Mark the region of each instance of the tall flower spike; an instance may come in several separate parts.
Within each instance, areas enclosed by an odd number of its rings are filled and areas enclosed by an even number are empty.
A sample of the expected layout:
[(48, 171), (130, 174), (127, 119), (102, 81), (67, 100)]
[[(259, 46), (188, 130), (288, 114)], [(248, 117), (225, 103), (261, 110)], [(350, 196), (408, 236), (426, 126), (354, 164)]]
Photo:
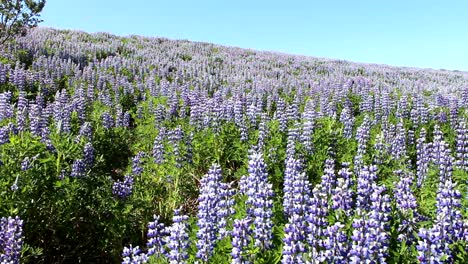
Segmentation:
[(187, 249), (189, 245), (189, 237), (187, 228), (187, 224), (188, 216), (182, 215), (180, 209), (174, 210), (173, 224), (166, 229), (169, 234), (170, 235), (165, 238), (165, 242), (169, 251), (167, 252), (167, 256), (170, 264), (185, 264), (188, 257)]
[(232, 258), (232, 262), (230, 263), (237, 264), (246, 264), (250, 263), (249, 258), (245, 255), (245, 251), (250, 242), (251, 238), (252, 231), (251, 226), (252, 221), (247, 218), (242, 219), (238, 219), (234, 220), (233, 226), (232, 237), (232, 250), (231, 254)]
[(216, 242), (218, 230), (217, 225), (219, 221), (217, 213), (219, 209), (220, 197), (220, 185), (222, 178), (221, 169), (219, 165), (213, 164), (208, 173), (200, 180), (200, 191), (198, 199), (199, 203), (197, 217), (197, 225), (199, 228), (197, 235), (198, 240), (197, 245), (198, 251), (196, 256), (204, 262), (207, 262), (211, 256)]
[(287, 224), (285, 226), (284, 232), (285, 232), (282, 263), (300, 263), (304, 262), (304, 258), (303, 253), (307, 252), (307, 243), (306, 239), (307, 235), (306, 231), (307, 229), (307, 219), (309, 207), (309, 202), (311, 197), (310, 184), (305, 173), (296, 170), (292, 177), (292, 188), (291, 206)]
[(272, 211), (273, 203), (272, 198), (274, 194), (272, 189), (272, 185), (268, 182), (268, 176), (265, 163), (261, 155), (255, 152), (250, 155), (248, 169), (249, 175), (247, 179), (248, 184), (247, 193), (248, 198), (247, 203), (249, 207), (248, 210), (249, 215), (253, 218), (255, 229), (254, 228), (255, 245), (261, 249), (268, 249), (272, 244), (272, 239), (273, 235), (272, 231), (273, 223), (271, 218), (273, 213)]
[(164, 240), (167, 235), (166, 228), (164, 224), (160, 222), (159, 221), (159, 216), (154, 215), (154, 220), (148, 223), (148, 231), (147, 235), (148, 239), (147, 243), (148, 251), (147, 255), (150, 256), (154, 255), (160, 257), (158, 256), (162, 255), (166, 253), (164, 246), (165, 246), (165, 242)]
[(21, 251), (23, 243), (22, 230), (23, 221), (17, 216), (15, 218), (11, 217), (5, 218), (0, 219), (0, 263), (8, 263), (19, 264), (20, 262)]

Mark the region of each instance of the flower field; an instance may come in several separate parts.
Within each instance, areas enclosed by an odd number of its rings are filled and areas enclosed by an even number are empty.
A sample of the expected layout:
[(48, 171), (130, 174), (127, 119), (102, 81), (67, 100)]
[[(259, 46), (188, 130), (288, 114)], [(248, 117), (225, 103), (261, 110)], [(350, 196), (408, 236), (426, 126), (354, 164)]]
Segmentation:
[(119, 37), (109, 34), (37, 28), (0, 51), (0, 257), (1, 263), (468, 263), (468, 72), (393, 67), (256, 51), (204, 43), (135, 36)]

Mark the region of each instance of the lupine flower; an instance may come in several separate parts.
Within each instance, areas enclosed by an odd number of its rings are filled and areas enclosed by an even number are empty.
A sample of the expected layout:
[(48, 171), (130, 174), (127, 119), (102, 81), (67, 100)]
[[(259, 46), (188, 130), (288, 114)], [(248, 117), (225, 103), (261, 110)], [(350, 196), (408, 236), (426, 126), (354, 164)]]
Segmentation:
[(81, 159), (76, 159), (72, 165), (72, 170), (70, 176), (76, 178), (83, 177), (85, 172), (86, 166), (85, 162)]
[(320, 252), (323, 248), (324, 231), (325, 231), (328, 224), (327, 216), (329, 212), (328, 209), (328, 194), (322, 184), (317, 184), (312, 191), (312, 198), (309, 203), (308, 208), (308, 213), (306, 218), (307, 224), (306, 230), (307, 234), (307, 241), (310, 249), (309, 254), (309, 258), (314, 260), (323, 261), (323, 257), (321, 254), (324, 252)]
[(38, 155), (37, 155), (33, 157), (25, 157), (21, 163), (21, 170), (24, 171), (28, 170), (28, 169), (32, 168), (32, 165), (33, 161), (37, 159)]
[(152, 155), (155, 163), (158, 164), (162, 164), (164, 161), (164, 155), (163, 136), (161, 132), (156, 137), (154, 141), (153, 146)]
[(416, 199), (411, 189), (413, 178), (411, 174), (399, 170), (394, 173), (400, 177), (399, 181), (395, 185), (394, 191), (394, 195), (396, 202), (397, 207), (401, 214), (400, 218), (401, 222), (399, 228), (399, 237), (398, 235), (399, 242), (405, 240), (406, 244), (409, 245), (413, 244), (414, 238), (413, 233), (416, 222), (415, 216), (416, 214), (417, 204)]
[(284, 177), (283, 189), (284, 193), (283, 198), (283, 208), (285, 216), (291, 215), (293, 209), (294, 183), (295, 177), (300, 174), (301, 170), (301, 164), (299, 160), (292, 158), (288, 158), (286, 162)]
[(117, 181), (113, 183), (112, 190), (113, 194), (118, 197), (123, 199), (129, 197), (132, 193), (134, 180), (132, 175), (126, 175), (123, 181)]
[(159, 216), (154, 215), (154, 220), (153, 221), (148, 223), (148, 234), (147, 232), (148, 241), (147, 243), (148, 251), (147, 255), (150, 256), (154, 255), (158, 256), (163, 255), (166, 253), (164, 246), (165, 246), (165, 241), (164, 239), (167, 235), (166, 228), (164, 224), (160, 222), (159, 221)]
[(0, 145), (2, 145), (10, 142), (10, 132), (8, 128), (6, 127), (1, 127), (0, 130)]
[(202, 260), (203, 262), (207, 262), (213, 251), (217, 238), (218, 229), (217, 224), (219, 220), (217, 215), (220, 199), (219, 195), (220, 189), (220, 185), (222, 178), (221, 169), (218, 164), (214, 164), (206, 175), (200, 180), (200, 193), (198, 199), (199, 203), (197, 217), (197, 225), (199, 228), (197, 235), (198, 240), (197, 245), (198, 250), (197, 254), (197, 258)]
[(468, 129), (465, 121), (460, 121), (456, 130), (457, 135), (456, 138), (456, 164), (458, 168), (463, 169), (468, 172)]
[(402, 159), (406, 157), (406, 134), (405, 130), (403, 126), (403, 120), (401, 119), (397, 126), (396, 136), (395, 136), (391, 145), (391, 154), (393, 158), (398, 159)]
[(17, 215), (15, 218), (11, 217), (5, 218), (6, 217), (1, 218), (0, 223), (0, 263), (8, 263), (19, 264), (20, 262), (21, 251), (23, 243), (22, 231), (23, 221)]
[(349, 248), (349, 243), (348, 238), (344, 230), (344, 226), (341, 222), (337, 222), (332, 225), (328, 227), (325, 232), (326, 238), (324, 241), (324, 261), (328, 263), (332, 263), (341, 264), (347, 263), (347, 256)]
[(145, 153), (141, 151), (140, 150), (132, 159), (132, 173), (136, 176), (140, 175), (142, 174), (144, 169), (142, 166), (143, 162), (141, 159), (145, 157)]
[(112, 117), (108, 112), (104, 112), (102, 115), (102, 123), (103, 127), (107, 129), (111, 129), (114, 125), (114, 121)]
[(312, 154), (313, 150), (312, 133), (313, 135), (314, 130), (314, 126), (312, 121), (306, 120), (303, 124), (302, 133), (300, 136), (300, 140), (303, 146), (306, 153), (307, 154)]
[(11, 91), (7, 91), (3, 93), (0, 93), (0, 121), (13, 117), (13, 109), (11, 106), (10, 102), (12, 94)]
[(424, 128), (422, 128), (419, 137), (416, 142), (416, 149), (417, 159), (416, 163), (417, 167), (417, 187), (421, 187), (423, 183), (424, 182), (428, 172), (428, 167), (430, 159), (430, 155), (429, 151), (430, 145), (427, 143), (425, 143), (426, 137), (426, 132)]
[(166, 229), (169, 234), (170, 235), (165, 238), (165, 242), (169, 250), (167, 253), (167, 256), (171, 264), (181, 264), (186, 263), (186, 259), (188, 258), (187, 250), (189, 242), (189, 239), (187, 227), (187, 223), (188, 217), (180, 214), (180, 209), (174, 210), (173, 224)]
[(352, 133), (354, 122), (354, 117), (353, 117), (350, 109), (348, 108), (344, 108), (341, 113), (340, 116), (340, 122), (343, 123), (344, 127), (343, 134), (344, 137), (349, 139), (352, 138)]
[(123, 259), (122, 264), (139, 264), (146, 263), (148, 260), (148, 256), (140, 250), (138, 246), (134, 247), (133, 248), (131, 244), (128, 248), (124, 247), (122, 254)]
[(370, 195), (373, 193), (372, 186), (377, 177), (376, 172), (378, 167), (370, 165), (372, 166), (364, 166), (360, 172), (357, 178), (357, 197), (356, 206), (362, 210), (368, 210), (371, 203), (370, 199)]
[(95, 150), (92, 144), (88, 142), (88, 143), (85, 144), (84, 149), (84, 162), (87, 168), (91, 168), (93, 166), (95, 157)]
[(359, 207), (356, 212), (357, 217), (353, 221), (353, 227), (354, 229), (351, 238), (353, 242), (349, 251), (348, 256), (350, 263), (385, 263), (386, 261), (389, 240), (388, 229), (390, 205), (389, 204), (389, 196), (384, 194), (385, 187), (381, 186), (377, 186), (374, 182), (372, 188), (374, 191), (370, 197), (370, 205), (367, 213)]
[(88, 122), (84, 122), (80, 127), (80, 129), (77, 137), (75, 140), (75, 142), (79, 142), (80, 139), (83, 138), (87, 141), (91, 141), (92, 139), (92, 125)]
[(332, 193), (332, 209), (336, 211), (340, 210), (344, 212), (346, 216), (350, 216), (352, 214), (353, 198), (353, 192), (351, 188), (352, 183), (351, 180), (352, 173), (348, 167), (349, 165), (348, 163), (344, 163), (342, 168), (338, 173), (339, 177), (338, 177), (336, 186)]
[(286, 154), (287, 158), (294, 158), (296, 153), (296, 142), (298, 138), (299, 134), (298, 135), (298, 130), (295, 125), (294, 127), (289, 129), (288, 134), (287, 141)]
[[(310, 188), (310, 184), (305, 173), (300, 171), (298, 168), (291, 168), (289, 172), (292, 172), (291, 179), (291, 185), (292, 189), (290, 191), (292, 195), (289, 202), (290, 206), (288, 215), (288, 221), (285, 227), (284, 232), (285, 232), (282, 263), (304, 263), (304, 258), (303, 254), (307, 251), (306, 244), (307, 246), (307, 220), (309, 208), (309, 203), (311, 195)], [(295, 166), (299, 163), (293, 160), (288, 162), (289, 166)]]
[(274, 194), (272, 189), (272, 185), (268, 183), (268, 176), (265, 164), (261, 155), (257, 153), (252, 153), (249, 157), (249, 164), (248, 168), (249, 174), (247, 181), (248, 186), (247, 191), (248, 198), (247, 203), (249, 207), (248, 210), (249, 215), (253, 218), (255, 229), (254, 228), (255, 245), (262, 249), (266, 249), (270, 248), (272, 241), (272, 231), (273, 223), (271, 218), (273, 213), (272, 210), (273, 205), (272, 198)]
[(242, 219), (238, 219), (234, 220), (233, 226), (232, 237), (232, 250), (231, 254), (232, 258), (232, 264), (246, 264), (251, 263), (245, 253), (245, 251), (249, 244), (250, 243), (252, 231), (251, 226), (252, 220), (247, 218)]

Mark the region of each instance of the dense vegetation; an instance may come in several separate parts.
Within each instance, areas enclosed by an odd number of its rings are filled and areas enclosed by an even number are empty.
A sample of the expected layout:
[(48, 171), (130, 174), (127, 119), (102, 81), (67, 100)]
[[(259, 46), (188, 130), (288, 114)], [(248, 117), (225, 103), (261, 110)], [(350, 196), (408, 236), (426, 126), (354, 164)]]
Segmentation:
[(223, 47), (210, 44), (133, 36), (122, 38), (103, 33), (93, 34), (37, 28), (0, 51), (0, 162), (0, 260), (30, 263), (194, 263), (466, 263), (468, 259), (468, 181), (468, 73), (368, 65)]

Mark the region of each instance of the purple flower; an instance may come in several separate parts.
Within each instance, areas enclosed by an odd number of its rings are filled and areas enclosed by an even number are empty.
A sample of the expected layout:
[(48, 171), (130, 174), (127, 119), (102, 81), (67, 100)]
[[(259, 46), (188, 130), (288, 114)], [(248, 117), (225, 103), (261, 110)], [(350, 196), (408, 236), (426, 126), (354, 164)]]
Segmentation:
[(0, 223), (0, 263), (10, 263), (19, 264), (20, 262), (21, 251), (23, 243), (22, 230), (23, 222), (17, 215), (15, 218), (11, 217), (5, 218), (6, 217), (1, 218)]
[(246, 256), (245, 251), (249, 244), (250, 244), (252, 231), (251, 226), (252, 220), (247, 218), (242, 219), (238, 219), (234, 220), (233, 226), (232, 237), (232, 250), (231, 254), (232, 258), (232, 263), (241, 264), (250, 263), (249, 258)]
[(268, 176), (265, 164), (261, 155), (257, 153), (252, 153), (249, 157), (247, 184), (249, 186), (246, 188), (247, 196), (248, 214), (253, 218), (255, 229), (254, 228), (255, 245), (261, 249), (267, 249), (271, 247), (273, 234), (272, 231), (273, 223), (271, 218), (273, 213), (272, 211), (273, 203), (272, 199), (274, 194), (272, 189), (272, 185), (268, 183)]
[(136, 176), (140, 175), (143, 173), (144, 169), (142, 166), (143, 164), (142, 158), (146, 157), (145, 156), (145, 153), (141, 151), (140, 150), (132, 159), (132, 173)]
[(134, 180), (132, 175), (126, 175), (123, 181), (117, 181), (113, 183), (112, 190), (113, 194), (118, 197), (122, 199), (129, 197), (132, 193)]
[(0, 145), (2, 145), (10, 142), (10, 130), (5, 126), (0, 128)]
[(167, 235), (166, 228), (164, 224), (160, 222), (159, 221), (159, 216), (154, 215), (154, 219), (153, 221), (148, 223), (148, 234), (147, 232), (148, 241), (147, 243), (148, 251), (147, 255), (150, 256), (154, 255), (158, 256), (162, 255), (166, 253), (164, 246), (165, 246), (165, 241), (164, 239)]
[(352, 212), (353, 200), (353, 192), (351, 187), (352, 185), (351, 179), (352, 173), (350, 169), (348, 168), (349, 164), (344, 162), (342, 169), (338, 172), (339, 177), (338, 177), (336, 185), (332, 192), (332, 208), (336, 213), (338, 209), (343, 212), (347, 216), (351, 216)]
[(104, 112), (102, 115), (102, 123), (103, 127), (107, 129), (111, 129), (114, 125), (114, 121), (112, 117), (108, 112)]
[(70, 176), (76, 178), (83, 177), (85, 172), (86, 167), (85, 162), (81, 159), (76, 159), (72, 165), (72, 170)]
[(186, 263), (186, 260), (188, 257), (187, 249), (189, 245), (189, 241), (188, 228), (187, 224), (188, 216), (180, 214), (180, 209), (174, 210), (173, 224), (166, 229), (170, 236), (165, 237), (165, 242), (169, 250), (167, 253), (167, 256), (171, 264), (181, 264)]
[(146, 263), (148, 260), (148, 256), (140, 250), (138, 246), (134, 247), (133, 248), (131, 244), (128, 248), (124, 247), (122, 254), (123, 259), (122, 264), (139, 264)]
[(95, 150), (93, 146), (93, 145), (89, 142), (85, 144), (84, 149), (84, 162), (87, 168), (91, 168), (93, 166), (95, 157)]
[(285, 226), (284, 230), (285, 236), (283, 240), (284, 244), (283, 249), (283, 254), (282, 263), (303, 263), (303, 255), (307, 250), (306, 246), (307, 244), (307, 220), (311, 195), (310, 184), (305, 173), (300, 171), (299, 162), (292, 160), (288, 160), (287, 166), (289, 166), (290, 180), (290, 196), (286, 198), (291, 201), (286, 202), (288, 209), (288, 221)]
[(417, 159), (416, 163), (417, 169), (416, 167), (417, 173), (417, 187), (421, 187), (425, 180), (428, 172), (428, 168), (430, 160), (430, 144), (426, 143), (426, 132), (424, 128), (422, 128), (419, 137), (416, 141), (416, 151)]

